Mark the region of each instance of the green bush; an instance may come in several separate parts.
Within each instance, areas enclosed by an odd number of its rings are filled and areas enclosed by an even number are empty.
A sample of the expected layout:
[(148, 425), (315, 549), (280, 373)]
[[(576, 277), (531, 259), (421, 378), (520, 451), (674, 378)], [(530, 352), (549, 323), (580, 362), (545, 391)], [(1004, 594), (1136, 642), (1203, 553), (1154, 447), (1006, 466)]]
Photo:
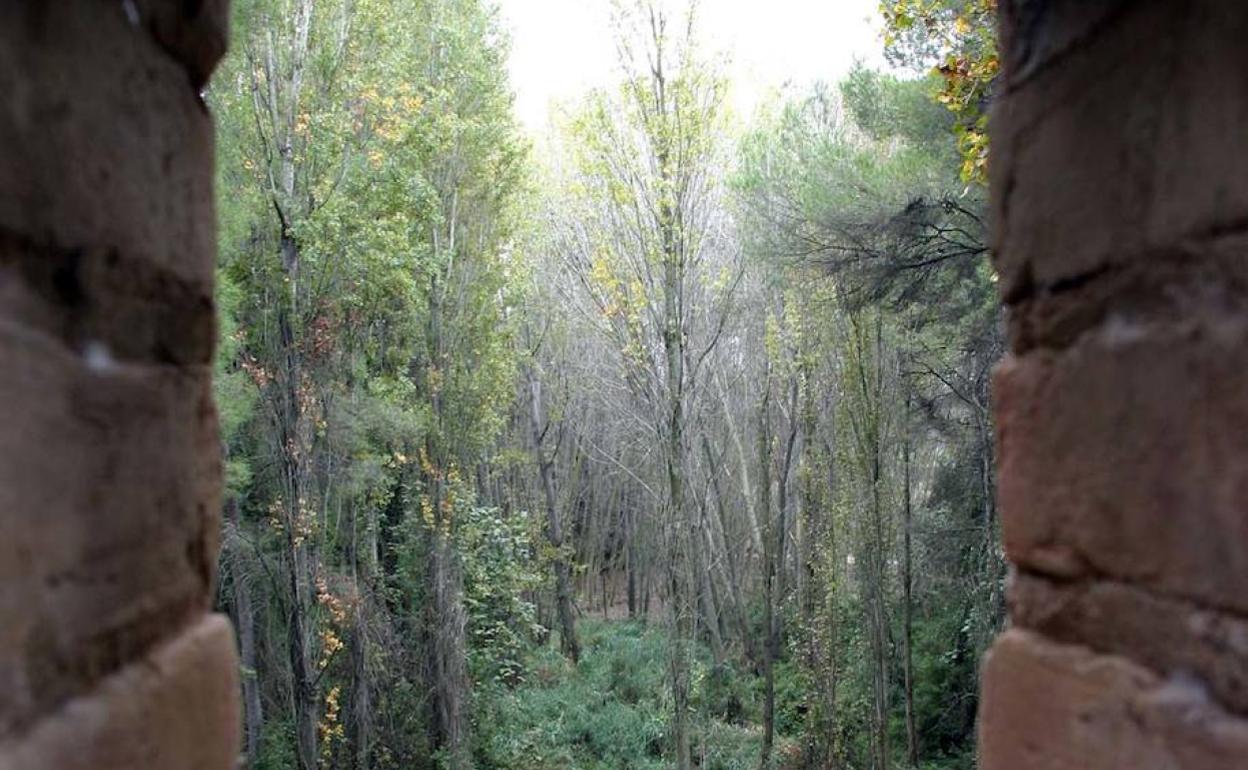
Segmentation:
[(267, 721), (263, 727), (259, 754), (255, 770), (285, 770), (296, 766), (295, 748), (295, 732), (292, 719), (275, 719)]
[[(631, 622), (585, 621), (579, 627), (583, 650), (580, 662), (575, 668), (551, 648), (536, 649), (526, 659), (524, 668), (532, 674), (518, 687), (493, 686), (479, 691), (476, 760), (481, 768), (528, 770), (657, 770), (671, 766), (670, 701), (666, 682), (668, 641), (662, 630)], [(748, 679), (728, 664), (713, 665), (706, 650), (697, 648), (693, 682), (694, 717), (692, 742), (700, 767), (722, 770), (743, 770), (757, 766), (761, 733), (756, 723), (757, 714)]]

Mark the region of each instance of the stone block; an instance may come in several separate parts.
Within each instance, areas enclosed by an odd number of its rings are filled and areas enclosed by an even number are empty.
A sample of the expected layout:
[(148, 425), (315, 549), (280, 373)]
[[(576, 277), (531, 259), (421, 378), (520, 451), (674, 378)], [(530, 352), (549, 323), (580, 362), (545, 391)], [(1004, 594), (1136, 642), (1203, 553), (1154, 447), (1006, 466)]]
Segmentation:
[(1030, 573), (1016, 573), (1011, 580), (1009, 591), (1010, 616), (1013, 623), (1059, 642), (1084, 645), (1102, 653), (1124, 655), (1166, 676), (1190, 674), (1207, 683), (1211, 696), (1229, 711), (1248, 715), (1248, 619), (1203, 608), (1187, 602), (1161, 597), (1127, 584), (1095, 579), (1068, 583), (1049, 580)]
[(1056, 293), (1041, 292), (1015, 303), (1008, 314), (1011, 348), (1018, 354), (1039, 347), (1062, 349), (1074, 344), (1082, 334), (1112, 319), (1114, 326), (1155, 327), (1165, 325), (1183, 326), (1198, 322), (1219, 323), (1228, 316), (1248, 317), (1248, 234), (1230, 234), (1163, 250)]
[(1184, 675), (1165, 679), (1123, 657), (1097, 654), (1085, 647), (1056, 644), (1026, 631), (1012, 630), (1000, 636), (984, 662), (980, 714), (980, 768), (986, 770), (1222, 770), (1241, 766), (1248, 755), (1248, 722), (1218, 708), (1208, 698), (1199, 680)]
[(21, 150), (0, 152), (0, 230), (54, 252), (82, 249), (114, 251), (127, 261), (148, 263), (187, 283), (211, 288), (215, 253), (213, 139), (211, 119), (182, 63), (167, 54), (143, 25), (132, 20), (136, 3), (72, 0), (0, 3), (0, 147)]
[(106, 348), (115, 359), (129, 363), (212, 364), (216, 338), (215, 309), (210, 286), (182, 281), (171, 273), (141, 261), (124, 259), (116, 250), (95, 248), (49, 249), (0, 231), (0, 318), (51, 335), (72, 350), (84, 352), (89, 348)]
[(221, 616), (206, 616), (140, 660), (133, 662), (101, 682), (93, 693), (69, 701), (27, 733), (0, 743), (0, 770), (96, 770), (100, 768), (126, 768), (160, 770), (230, 770), (237, 767), (240, 742), (238, 666), (230, 624)]
[(120, 363), (101, 345), (79, 355), (44, 333), (0, 320), (0, 359), (6, 364), (0, 381), (0, 599), (0, 737), (12, 733), (146, 651), (155, 641), (207, 610), (212, 594), (219, 533), (220, 452), (209, 366), (183, 368)]
[[(1123, 6), (1103, 19), (1066, 24), (1060, 19), (1008, 32), (1005, 60), (1036, 58), (1023, 48), (1050, 50), (1042, 66), (1012, 65), (1017, 86), (1004, 88), (995, 104), (992, 120), (993, 245), (1003, 295), (1010, 303), (1035, 293), (1059, 290), (1181, 242), (1242, 229), (1248, 218), (1248, 155), (1242, 152), (1243, 127), (1248, 119), (1248, 4), (1207, 0), (1162, 0), (1136, 3), (1085, 3), (1080, 6)], [(1022, 3), (1026, 6), (1075, 7), (1074, 2)], [(1105, 9), (1055, 12), (1095, 17)], [(1078, 32), (1093, 26), (1098, 32), (1083, 40)]]
[(217, 63), (225, 53), (228, 44), (229, 0), (137, 0), (128, 12), (138, 19), (141, 25), (146, 25), (155, 40), (172, 56), (183, 64), (191, 81), (192, 87), (197, 90), (204, 87)]
[(1098, 576), (1139, 585), (1159, 594), (1241, 614), (1248, 610), (1248, 468), (1248, 323), (1238, 317), (1154, 326), (1111, 317), (1064, 352), (1040, 349), (1004, 360), (994, 380), (999, 464), (999, 495), (1004, 543), (1010, 559), (1024, 569), (1065, 580)]
[(1075, 48), (1093, 44), (1100, 33), (1124, 11), (1132, 6), (1131, 0), (1098, 0), (1092, 3), (1085, 0), (998, 0), (999, 46), (1001, 53), (1001, 76), (998, 88), (1003, 91), (1015, 89)]

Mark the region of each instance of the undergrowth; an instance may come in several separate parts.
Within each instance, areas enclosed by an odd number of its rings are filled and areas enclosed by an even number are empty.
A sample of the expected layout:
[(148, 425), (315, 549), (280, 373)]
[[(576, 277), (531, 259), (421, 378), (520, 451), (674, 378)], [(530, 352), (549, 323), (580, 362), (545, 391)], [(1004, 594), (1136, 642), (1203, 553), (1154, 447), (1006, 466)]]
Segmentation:
[[(665, 678), (668, 658), (667, 638), (660, 628), (633, 622), (607, 622), (585, 619), (578, 625), (582, 646), (581, 660), (575, 667), (551, 646), (531, 651), (523, 680), (514, 688), (496, 684), (477, 694), (476, 755), (477, 767), (504, 770), (655, 770), (671, 767), (670, 700)], [(762, 735), (760, 699), (754, 676), (730, 664), (715, 665), (706, 649), (697, 648), (693, 672), (692, 713), (693, 726), (692, 743), (695, 766), (709, 770), (741, 770), (757, 768)], [(777, 743), (777, 759), (793, 753), (794, 746), (782, 737)]]

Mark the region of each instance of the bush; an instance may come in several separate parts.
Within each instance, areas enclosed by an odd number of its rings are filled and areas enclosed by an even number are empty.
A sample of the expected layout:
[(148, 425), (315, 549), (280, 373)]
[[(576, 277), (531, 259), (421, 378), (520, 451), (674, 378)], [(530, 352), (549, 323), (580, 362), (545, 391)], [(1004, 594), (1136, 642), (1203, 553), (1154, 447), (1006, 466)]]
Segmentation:
[[(631, 622), (585, 621), (581, 622), (582, 657), (575, 669), (549, 647), (531, 652), (524, 665), (533, 675), (516, 688), (495, 686), (479, 691), (476, 757), (479, 767), (522, 770), (657, 770), (671, 766), (670, 703), (666, 682), (668, 641), (662, 630)], [(720, 770), (743, 770), (757, 766), (761, 732), (752, 722), (756, 712), (747, 679), (729, 665), (712, 665), (705, 649), (697, 649), (693, 697), (695, 708), (693, 747), (702, 767)]]

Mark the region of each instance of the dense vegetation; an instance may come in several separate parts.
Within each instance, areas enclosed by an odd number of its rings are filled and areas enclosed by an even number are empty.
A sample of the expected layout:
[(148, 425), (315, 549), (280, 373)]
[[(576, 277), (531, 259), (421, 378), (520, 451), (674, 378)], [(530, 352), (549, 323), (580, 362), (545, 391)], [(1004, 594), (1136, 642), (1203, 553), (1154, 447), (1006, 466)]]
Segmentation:
[(618, 4), (619, 82), (566, 107), (550, 134), (531, 147), (515, 124), (506, 72), (507, 42), (488, 0), (234, 0), (234, 46), (208, 97), (219, 121), (220, 302), (222, 327), (217, 383), (228, 472), (219, 602), (235, 621), (242, 661), (248, 763), (254, 768), (805, 768), (972, 767), (978, 657), (1003, 618), (1003, 562), (997, 546), (988, 375), (1002, 340), (983, 223), (983, 110), (995, 70), (991, 1), (885, 2), (889, 56), (920, 73), (908, 79), (859, 68), (841, 83), (781, 95), (744, 126), (724, 109), (728, 88), (690, 15), (654, 2)]

